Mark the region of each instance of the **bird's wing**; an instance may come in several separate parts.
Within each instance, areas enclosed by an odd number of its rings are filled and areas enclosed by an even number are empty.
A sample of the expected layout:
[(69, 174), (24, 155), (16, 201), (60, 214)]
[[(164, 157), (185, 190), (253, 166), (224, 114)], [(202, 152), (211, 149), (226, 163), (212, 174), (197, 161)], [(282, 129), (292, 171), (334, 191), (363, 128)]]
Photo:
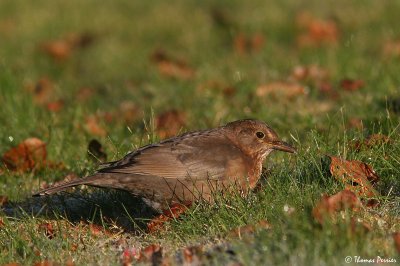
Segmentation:
[(112, 163), (106, 167), (97, 171), (100, 173), (115, 173), (135, 175), (139, 175), (156, 176), (166, 178), (180, 179), (182, 178), (209, 179), (219, 178), (225, 175), (228, 163), (234, 160), (242, 164), (241, 155), (241, 151), (222, 134), (212, 131), (206, 131), (195, 134), (194, 133), (171, 139), (158, 144), (150, 145), (144, 147), (127, 155), (122, 159)]

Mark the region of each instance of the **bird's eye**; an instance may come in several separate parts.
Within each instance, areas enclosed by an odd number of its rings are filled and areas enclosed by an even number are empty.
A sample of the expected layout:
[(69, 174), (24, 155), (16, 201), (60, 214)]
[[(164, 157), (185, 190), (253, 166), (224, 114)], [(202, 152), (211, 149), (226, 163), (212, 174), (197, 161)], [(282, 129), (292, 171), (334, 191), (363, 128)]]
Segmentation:
[(264, 133), (259, 131), (260, 132), (256, 132), (256, 134), (257, 138), (261, 139), (265, 137), (265, 134)]

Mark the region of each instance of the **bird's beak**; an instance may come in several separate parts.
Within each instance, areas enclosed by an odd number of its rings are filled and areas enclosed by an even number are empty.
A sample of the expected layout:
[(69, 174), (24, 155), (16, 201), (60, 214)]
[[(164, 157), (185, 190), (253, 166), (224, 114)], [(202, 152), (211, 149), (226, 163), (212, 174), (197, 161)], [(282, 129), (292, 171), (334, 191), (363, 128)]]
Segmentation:
[(296, 149), (287, 143), (282, 141), (273, 141), (272, 143), (272, 147), (273, 149), (282, 151), (291, 153), (295, 153), (296, 151)]

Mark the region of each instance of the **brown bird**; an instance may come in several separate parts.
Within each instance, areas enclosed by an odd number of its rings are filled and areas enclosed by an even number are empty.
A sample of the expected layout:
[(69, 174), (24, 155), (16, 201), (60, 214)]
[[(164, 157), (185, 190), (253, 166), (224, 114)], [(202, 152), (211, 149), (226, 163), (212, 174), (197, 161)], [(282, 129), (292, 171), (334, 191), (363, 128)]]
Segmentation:
[(120, 160), (108, 163), (93, 175), (62, 184), (39, 191), (35, 196), (49, 195), (71, 187), (83, 184), (91, 186), (111, 188), (125, 190), (135, 195), (143, 197), (149, 202), (156, 203), (156, 208), (167, 208), (171, 203), (191, 202), (202, 198), (211, 202), (216, 192), (222, 192), (233, 184), (237, 185), (240, 191), (246, 191), (255, 187), (261, 175), (263, 161), (272, 151), (277, 150), (293, 153), (295, 149), (288, 144), (280, 140), (275, 132), (264, 122), (249, 119), (231, 122), (224, 126), (208, 130), (192, 132), (164, 140), (156, 144), (150, 144), (128, 154)]

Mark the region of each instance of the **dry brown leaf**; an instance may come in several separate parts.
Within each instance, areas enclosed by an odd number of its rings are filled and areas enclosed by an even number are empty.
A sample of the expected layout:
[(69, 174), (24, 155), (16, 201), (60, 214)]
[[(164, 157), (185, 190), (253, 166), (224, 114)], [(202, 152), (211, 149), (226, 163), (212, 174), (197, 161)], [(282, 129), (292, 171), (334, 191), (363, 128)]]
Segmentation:
[(356, 118), (352, 117), (354, 118), (350, 118), (347, 124), (348, 127), (351, 128), (362, 129), (363, 127), (363, 123), (362, 119), (358, 118)]
[(393, 233), (393, 238), (395, 246), (396, 249), (399, 254), (400, 254), (400, 232), (397, 232)]
[(363, 80), (357, 79), (359, 80), (346, 79), (342, 79), (340, 83), (340, 87), (344, 90), (349, 91), (355, 91), (363, 87), (364, 87), (365, 84)]
[(0, 228), (4, 226), (5, 225), (2, 217), (0, 217)]
[[(141, 250), (137, 260), (139, 262), (151, 262), (154, 264), (155, 261), (158, 261), (162, 259), (162, 248), (160, 245), (156, 244), (152, 244)], [(158, 265), (156, 262), (155, 265)]]
[(195, 76), (195, 72), (193, 68), (188, 65), (185, 61), (170, 58), (163, 50), (158, 50), (153, 53), (151, 57), (152, 61), (156, 64), (160, 73), (165, 76), (183, 80), (187, 80), (191, 79)]
[(95, 93), (93, 88), (89, 87), (83, 87), (79, 89), (76, 95), (77, 100), (81, 102), (85, 102), (91, 98), (94, 94)]
[(54, 95), (54, 85), (52, 81), (48, 78), (47, 77), (43, 77), (34, 85), (28, 85), (28, 89), (33, 93), (33, 99), (35, 103), (40, 105), (44, 105), (51, 101)]
[(135, 122), (139, 120), (142, 116), (142, 109), (133, 102), (129, 101), (122, 101), (119, 107), (118, 117), (122, 118), (126, 124), (130, 124)]
[(294, 68), (292, 72), (292, 76), (295, 80), (302, 81), (307, 81), (307, 80), (311, 81), (315, 83), (319, 83), (323, 81), (325, 81), (329, 79), (329, 74), (327, 70), (320, 67), (321, 66), (315, 65), (309, 65), (305, 66), (299, 65)]
[(365, 163), (358, 161), (351, 161), (345, 160), (341, 158), (333, 156), (328, 156), (331, 158), (330, 171), (333, 177), (334, 177), (345, 185), (345, 188), (354, 192), (361, 197), (374, 197), (379, 195), (377, 191), (373, 188), (372, 184), (374, 184), (379, 180), (379, 176), (375, 173), (371, 166)]
[(186, 211), (191, 206), (191, 202), (186, 202), (182, 204), (176, 203), (171, 205), (169, 209), (164, 211), (163, 214), (160, 215), (152, 219), (147, 225), (148, 231), (151, 233), (155, 232), (162, 229), (162, 227), (166, 222), (177, 218)]
[(49, 111), (54, 112), (58, 112), (62, 110), (64, 106), (65, 102), (61, 99), (58, 100), (49, 102), (46, 105), (46, 107)]
[(292, 99), (299, 96), (304, 95), (306, 94), (306, 90), (304, 86), (295, 83), (281, 82), (272, 82), (272, 83), (261, 85), (256, 88), (255, 94), (259, 97), (271, 96), (275, 96), (278, 99), (282, 97), (288, 99)]
[(186, 115), (183, 111), (175, 110), (177, 109), (173, 109), (162, 113), (156, 117), (156, 130), (161, 139), (162, 139), (174, 136), (185, 126), (186, 122)]
[(252, 234), (255, 232), (260, 229), (271, 229), (272, 227), (268, 221), (266, 220), (261, 220), (254, 224), (250, 224), (238, 227), (231, 230), (228, 234), (228, 236), (233, 237), (237, 237), (241, 238), (243, 235), (247, 235)]
[(11, 263), (4, 264), (3, 266), (21, 266), (21, 264), (15, 262), (11, 262)]
[(300, 47), (307, 46), (319, 46), (323, 44), (337, 44), (339, 37), (339, 30), (335, 21), (331, 20), (324, 20), (318, 19), (306, 12), (302, 12), (296, 17), (296, 22), (297, 26), (302, 30), (297, 39), (297, 42)]
[(200, 94), (209, 93), (207, 92), (222, 94), (227, 97), (231, 97), (235, 95), (237, 91), (236, 87), (231, 86), (219, 81), (214, 80), (210, 80), (205, 82), (198, 85), (196, 89)]
[(86, 118), (85, 128), (87, 132), (93, 135), (104, 137), (107, 135), (107, 131), (99, 124), (99, 119), (98, 117), (94, 115), (91, 115)]
[(385, 56), (398, 57), (400, 56), (400, 41), (398, 40), (394, 40), (396, 41), (388, 41), (384, 44), (383, 51)]
[(59, 61), (63, 61), (68, 58), (69, 58), (72, 52), (73, 48), (71, 44), (66, 40), (62, 39), (58, 40), (55, 40), (46, 42), (41, 44), (40, 46), (41, 50), (51, 57), (55, 60)]
[(52, 224), (48, 222), (44, 222), (38, 225), (38, 227), (39, 231), (43, 232), (46, 236), (47, 238), (52, 239), (55, 237), (55, 233)]
[(362, 206), (361, 202), (354, 192), (347, 190), (343, 190), (332, 196), (323, 195), (320, 201), (314, 208), (312, 212), (313, 216), (318, 222), (322, 224), (325, 219), (333, 217), (335, 213), (343, 210), (350, 209), (356, 210)]
[(37, 138), (28, 138), (21, 143), (16, 147), (12, 148), (3, 155), (2, 160), (3, 162), (9, 170), (18, 171), (29, 171), (38, 168), (40, 168), (46, 165), (46, 158), (47, 154), (46, 147), (46, 143)]
[(201, 258), (200, 258), (203, 253), (202, 248), (201, 246), (193, 246), (191, 247), (187, 247), (183, 249), (182, 253), (183, 261), (183, 265), (194, 266), (198, 265), (202, 265), (201, 260)]
[(2, 207), (2, 206), (7, 204), (8, 202), (8, 197), (3, 195), (0, 195), (0, 207)]
[(370, 149), (376, 146), (382, 146), (380, 145), (391, 143), (392, 141), (388, 136), (381, 134), (372, 134), (365, 138), (363, 142), (359, 141), (358, 140), (353, 142), (351, 145), (356, 151), (359, 151), (363, 149)]
[(233, 44), (234, 46), (234, 50), (237, 54), (242, 55), (250, 54), (251, 53), (258, 52), (263, 48), (265, 41), (264, 35), (260, 33), (256, 33), (247, 37), (244, 33), (240, 32), (235, 36)]
[(56, 40), (49, 41), (45, 42), (40, 45), (41, 50), (56, 61), (64, 61), (70, 57), (74, 51), (81, 48), (85, 48), (93, 43), (95, 38), (93, 34), (87, 33), (83, 33), (79, 34), (75, 33), (69, 33), (66, 37)]
[(33, 264), (33, 266), (60, 266), (60, 264), (58, 263), (53, 262), (49, 260), (43, 260), (45, 261), (40, 261)]

